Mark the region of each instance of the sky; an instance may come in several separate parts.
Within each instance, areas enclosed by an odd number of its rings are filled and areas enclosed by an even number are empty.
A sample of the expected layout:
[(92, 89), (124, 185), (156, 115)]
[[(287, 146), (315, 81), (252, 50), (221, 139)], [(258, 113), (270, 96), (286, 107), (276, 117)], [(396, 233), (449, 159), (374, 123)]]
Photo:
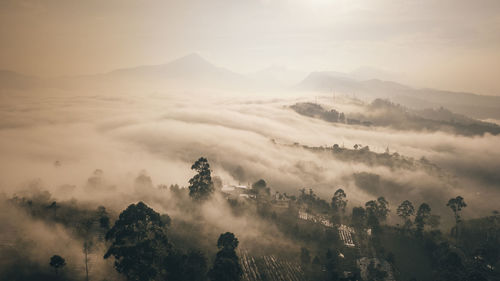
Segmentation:
[(329, 70), (348, 72), (364, 67), (379, 69), (399, 77), (401, 82), (416, 86), (500, 95), (500, 81), (497, 77), (500, 70), (500, 1), (496, 0), (316, 0), (228, 0), (138, 1), (126, 0), (90, 1), (60, 0), (2, 0), (0, 4), (0, 68), (40, 76), (55, 76), (100, 73), (120, 68), (149, 64), (161, 64), (193, 52), (198, 53), (216, 64), (238, 72), (249, 73), (272, 66), (278, 66), (305, 72)]

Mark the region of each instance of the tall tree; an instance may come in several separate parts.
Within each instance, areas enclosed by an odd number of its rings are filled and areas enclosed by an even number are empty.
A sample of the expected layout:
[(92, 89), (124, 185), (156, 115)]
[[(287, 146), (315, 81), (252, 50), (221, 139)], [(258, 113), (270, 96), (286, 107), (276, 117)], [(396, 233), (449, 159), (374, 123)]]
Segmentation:
[(425, 226), (428, 222), (429, 219), (431, 215), (431, 208), (427, 203), (423, 203), (419, 206), (415, 219), (415, 223), (417, 230), (417, 234), (422, 234)]
[(346, 204), (347, 206), (346, 194), (343, 189), (339, 188), (336, 192), (335, 190), (334, 196), (332, 197), (331, 206), (334, 212), (344, 214), (345, 212)]
[(217, 247), (219, 248), (219, 252), (217, 254), (212, 268), (209, 272), (209, 278), (213, 281), (239, 281), (243, 273), (238, 257), (235, 251), (239, 243), (237, 238), (235, 237), (233, 233), (227, 232), (223, 234), (221, 234), (217, 242)]
[(354, 207), (352, 210), (352, 221), (353, 225), (359, 228), (360, 228), (364, 227), (366, 220), (366, 212), (364, 208), (362, 207)]
[(59, 269), (65, 266), (66, 264), (65, 259), (58, 255), (54, 255), (50, 258), (50, 262), (49, 265), (54, 268), (56, 274), (58, 274)]
[(86, 280), (87, 281), (89, 280), (89, 253), (91, 252), (93, 245), (92, 228), (94, 223), (94, 219), (92, 218), (85, 218), (80, 222), (78, 226), (78, 230), (83, 238), (84, 239), (83, 248), (85, 266)]
[(203, 157), (201, 157), (192, 165), (191, 169), (196, 171), (198, 173), (194, 177), (189, 180), (189, 193), (190, 197), (196, 200), (204, 200), (210, 197), (214, 191), (214, 186), (212, 181), (211, 174), (210, 166), (207, 159)]
[(467, 205), (464, 200), (462, 196), (457, 196), (456, 198), (452, 198), (448, 201), (447, 206), (453, 211), (456, 224), (455, 231), (456, 238), (458, 242), (458, 239), (459, 235), (459, 231), (458, 226), (461, 221), (460, 213), (463, 208), (467, 207)]
[(365, 205), (368, 217), (372, 216), (376, 217), (379, 221), (385, 221), (389, 212), (390, 212), (389, 205), (388, 201), (383, 197), (380, 197), (376, 200), (371, 200), (365, 203)]
[(408, 230), (411, 226), (411, 222), (410, 217), (414, 215), (415, 211), (415, 209), (413, 205), (409, 200), (405, 200), (398, 206), (397, 211), (397, 215), (403, 219), (404, 229)]
[(167, 238), (165, 226), (159, 214), (142, 202), (130, 205), (122, 212), (112, 228), (106, 233), (106, 240), (112, 242), (104, 257), (105, 259), (111, 256), (115, 258), (114, 266), (117, 271), (125, 275), (128, 280), (141, 281), (147, 281), (156, 279), (160, 274), (166, 257), (168, 256), (171, 246)]
[(377, 218), (378, 216), (379, 220), (384, 221), (386, 220), (389, 212), (390, 212), (389, 205), (388, 201), (383, 197), (379, 197), (377, 200), (378, 205), (377, 212)]

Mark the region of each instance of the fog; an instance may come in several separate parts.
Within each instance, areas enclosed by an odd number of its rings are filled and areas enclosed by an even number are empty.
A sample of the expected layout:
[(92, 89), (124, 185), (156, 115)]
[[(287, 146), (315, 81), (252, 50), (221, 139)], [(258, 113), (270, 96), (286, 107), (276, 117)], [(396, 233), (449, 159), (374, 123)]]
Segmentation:
[[(207, 157), (214, 175), (224, 184), (250, 185), (259, 179), (265, 179), (272, 192), (300, 195), (299, 189), (311, 189), (328, 203), (337, 188), (343, 188), (347, 195), (347, 210), (384, 195), (389, 202), (391, 210), (387, 224), (399, 223), (395, 209), (404, 200), (411, 200), (417, 206), (424, 202), (430, 204), (434, 214), (442, 216), (441, 226), (444, 231), (453, 225), (453, 216), (446, 204), (450, 198), (462, 195), (467, 201), (468, 207), (463, 214), (463, 218), (470, 219), (489, 215), (499, 205), (491, 198), (500, 198), (500, 179), (497, 172), (500, 167), (500, 151), (494, 147), (500, 140), (500, 136), (487, 133), (471, 136), (466, 136), (440, 130), (414, 130), (403, 122), (398, 128), (335, 123), (299, 114), (290, 107), (299, 102), (311, 102), (352, 115), (368, 113), (363, 105), (368, 102), (354, 99), (347, 93), (337, 93), (333, 100), (318, 93), (287, 88), (257, 86), (252, 88), (231, 85), (227, 87), (206, 87), (194, 80), (141, 80), (132, 73), (127, 79), (112, 77), (104, 84), (101, 77), (78, 78), (60, 88), (52, 82), (43, 86), (2, 89), (0, 115), (0, 188), (5, 200), (15, 201), (2, 207), (1, 218), (4, 228), (0, 237), (26, 256), (13, 258), (16, 263), (22, 258), (37, 266), (46, 267), (47, 257), (53, 254), (63, 255), (71, 266), (65, 273), (83, 277), (82, 246), (83, 240), (73, 228), (31, 216), (18, 208), (30, 200), (47, 205), (54, 201), (80, 216), (103, 205), (110, 212), (112, 221), (130, 204), (143, 201), (161, 214), (167, 214), (172, 220), (170, 240), (183, 249), (204, 249), (210, 256), (215, 254), (215, 242), (219, 234), (228, 231), (236, 233), (243, 250), (255, 254), (296, 255), (304, 244), (298, 244), (275, 225), (257, 216), (258, 207), (248, 202), (238, 207), (248, 213), (242, 216), (219, 192), (208, 202), (195, 207), (190, 198), (160, 187), (176, 184), (185, 189), (194, 172), (189, 168), (200, 156)], [(106, 248), (105, 242), (99, 241), (90, 256), (91, 276), (107, 276), (112, 279), (120, 278), (112, 268), (112, 262), (101, 257)], [(331, 151), (335, 143), (349, 153), (341, 157)], [(389, 157), (389, 162), (373, 161), (374, 157)], [(4, 275), (6, 268), (15, 268), (16, 264), (4, 264)], [(363, 152), (366, 145), (373, 154)]]
[[(210, 92), (205, 97), (203, 90), (176, 91), (167, 89), (161, 92), (122, 94), (109, 89), (106, 93), (90, 93), (78, 96), (33, 92), (2, 96), (1, 139), (2, 158), (0, 164), (2, 170), (1, 187), (10, 194), (15, 193), (18, 186), (37, 178), (51, 191), (64, 184), (76, 185), (76, 193), (95, 169), (103, 170), (107, 182), (123, 193), (142, 169), (147, 172), (155, 184), (178, 184), (185, 187), (192, 174), (189, 168), (193, 161), (202, 155), (208, 158), (216, 175), (225, 183), (251, 183), (260, 178), (266, 179), (272, 188), (280, 192), (297, 193), (300, 188), (312, 188), (325, 199), (329, 199), (335, 189), (342, 185), (350, 196), (350, 205), (363, 202), (378, 195), (357, 185), (352, 175), (363, 172), (377, 174), (402, 190), (396, 194), (408, 194), (409, 199), (433, 198), (436, 204), (445, 205), (448, 198), (458, 193), (479, 204), (471, 204), (468, 215), (473, 216), (490, 212), (495, 204), (487, 199), (499, 192), (497, 171), (500, 166), (500, 153), (493, 148), (500, 137), (488, 135), (468, 137), (439, 132), (398, 131), (387, 128), (334, 124), (297, 114), (288, 107), (297, 101), (312, 101), (311, 96), (306, 93), (266, 93), (266, 97), (228, 92), (218, 96)], [(315, 153), (289, 145), (294, 143), (315, 147), (337, 144), (350, 148), (355, 144), (368, 145), (372, 151), (383, 153), (385, 149), (417, 159), (424, 157), (441, 168), (446, 177), (427, 175), (421, 181), (423, 171), (371, 166), (353, 161), (340, 161), (328, 153)], [(381, 194), (398, 203), (404, 196), (391, 198), (393, 193), (380, 190)]]

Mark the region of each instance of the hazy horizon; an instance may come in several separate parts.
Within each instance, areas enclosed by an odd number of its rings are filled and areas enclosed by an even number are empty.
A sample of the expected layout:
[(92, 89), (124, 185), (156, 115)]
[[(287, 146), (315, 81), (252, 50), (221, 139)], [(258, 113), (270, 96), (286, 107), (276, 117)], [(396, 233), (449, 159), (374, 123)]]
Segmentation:
[(140, 4), (134, 1), (119, 1), (119, 9), (114, 1), (101, 2), (97, 1), (76, 2), (58, 1), (7, 0), (0, 4), (1, 21), (0, 68), (40, 76), (61, 76), (102, 73), (122, 68), (165, 63), (193, 52), (200, 54), (216, 64), (241, 73), (250, 73), (273, 66), (285, 67), (307, 73), (313, 71), (332, 71), (349, 72), (366, 67), (378, 69), (399, 78), (395, 81), (416, 86), (500, 96), (500, 85), (496, 76), (500, 68), (499, 1), (486, 0), (477, 5), (468, 1), (396, 1), (390, 0), (368, 1), (330, 1), (324, 0), (302, 1), (297, 0), (255, 1), (152, 1)]

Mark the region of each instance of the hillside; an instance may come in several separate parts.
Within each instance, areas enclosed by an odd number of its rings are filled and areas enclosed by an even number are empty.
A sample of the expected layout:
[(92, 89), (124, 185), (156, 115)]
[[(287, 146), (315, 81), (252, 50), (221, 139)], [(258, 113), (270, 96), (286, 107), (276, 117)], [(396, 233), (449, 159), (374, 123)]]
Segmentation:
[(424, 89), (418, 89), (394, 82), (375, 79), (367, 80), (359, 80), (329, 72), (312, 72), (302, 81), (297, 85), (297, 89), (305, 91), (313, 91), (327, 93), (338, 92), (370, 100), (377, 98), (387, 98), (395, 102), (400, 103), (405, 106), (418, 109), (446, 107), (455, 112), (473, 117), (482, 119), (489, 118), (493, 118), (500, 119), (500, 97), (494, 96), (479, 95), (471, 93), (464, 93), (422, 88)]
[(434, 109), (429, 108), (418, 110), (413, 110), (387, 100), (379, 99), (375, 99), (373, 102), (364, 106), (364, 111), (360, 113), (358, 112), (345, 114), (334, 109), (327, 109), (318, 104), (310, 103), (297, 103), (289, 107), (301, 115), (322, 119), (329, 122), (368, 126), (388, 127), (393, 129), (405, 131), (441, 131), (465, 136), (482, 135), (489, 133), (495, 135), (500, 134), (500, 126), (492, 123), (476, 120), (463, 115), (454, 113), (444, 108)]

